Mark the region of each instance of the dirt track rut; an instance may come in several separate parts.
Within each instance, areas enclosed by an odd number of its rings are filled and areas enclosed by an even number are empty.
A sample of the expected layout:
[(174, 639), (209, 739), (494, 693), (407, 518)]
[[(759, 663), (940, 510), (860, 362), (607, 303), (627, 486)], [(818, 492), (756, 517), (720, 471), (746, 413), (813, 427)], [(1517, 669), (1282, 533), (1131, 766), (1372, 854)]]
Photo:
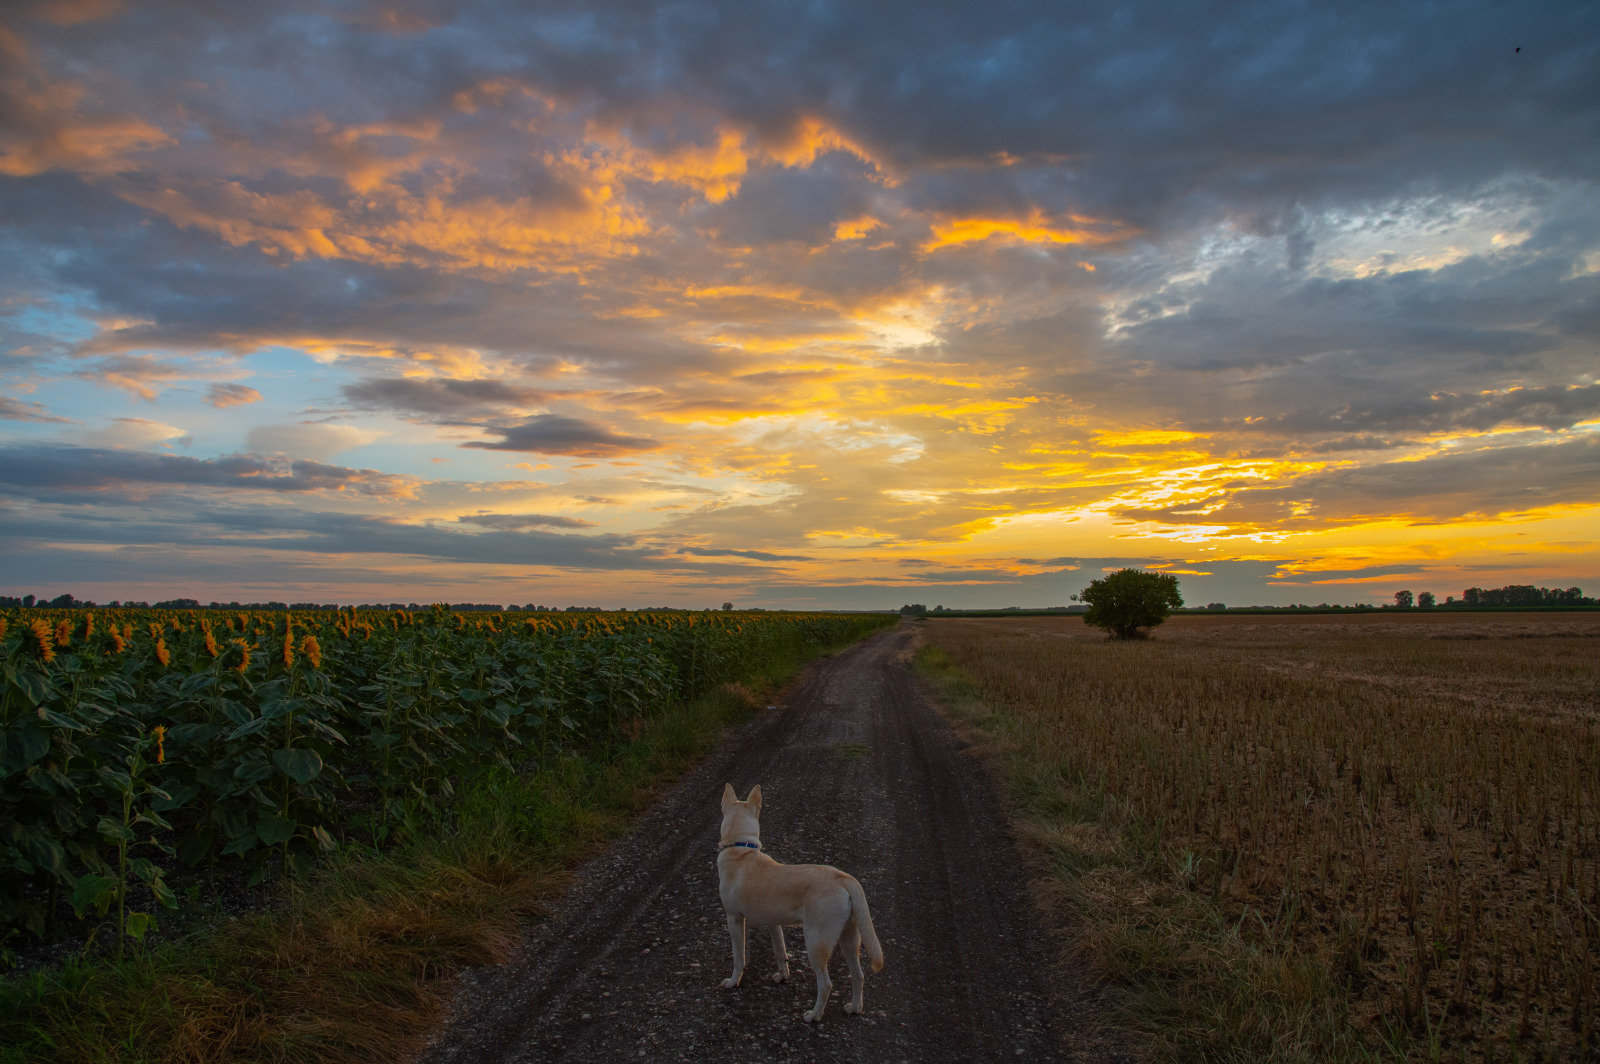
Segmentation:
[[(1093, 1059), (1070, 1051), (1086, 1017), (1052, 993), (1046, 946), (1038, 934), (993, 786), (921, 694), (906, 664), (914, 632), (905, 624), (811, 667), (778, 704), (727, 738), (718, 751), (683, 778), (628, 837), (582, 869), (557, 913), (531, 931), (524, 949), (508, 964), (467, 973), (448, 1021), (421, 1057), (422, 1064), (622, 1060), (895, 1062)], [(834, 863), (862, 882), (887, 959), (885, 970), (867, 975), (864, 1016), (847, 1016), (841, 1007), (850, 982), (837, 953), (830, 967), (835, 989), (822, 1023), (801, 1022), (816, 987), (797, 931), (788, 933), (792, 981), (774, 986), (769, 938), (755, 928), (750, 935), (750, 967), (741, 988), (721, 989), (732, 963), (715, 868), (720, 792), (727, 781), (742, 795), (756, 782), (763, 786), (762, 847), (782, 863)]]

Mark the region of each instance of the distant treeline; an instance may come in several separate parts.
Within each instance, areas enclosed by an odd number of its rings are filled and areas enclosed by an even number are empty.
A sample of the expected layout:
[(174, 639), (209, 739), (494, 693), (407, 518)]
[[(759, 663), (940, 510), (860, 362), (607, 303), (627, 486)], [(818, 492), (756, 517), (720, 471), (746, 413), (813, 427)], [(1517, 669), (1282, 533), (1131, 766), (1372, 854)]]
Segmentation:
[[(240, 611), (336, 611), (347, 608), (363, 610), (407, 611), (413, 612), (430, 610), (433, 604), (405, 603), (378, 603), (347, 607), (341, 604), (306, 602), (290, 603), (275, 601), (242, 603), (238, 601), (202, 603), (193, 598), (178, 598), (153, 603), (133, 600), (105, 603), (103, 608), (150, 609), (206, 609)], [(443, 603), (444, 609), (454, 612), (607, 612), (603, 606), (574, 606), (560, 607), (531, 604), (517, 605), (462, 603)], [(30, 594), (22, 597), (0, 596), (0, 608), (101, 608), (102, 604), (89, 600), (80, 600), (69, 593), (48, 599)]]
[(1443, 606), (1480, 607), (1540, 607), (1591, 606), (1600, 605), (1600, 600), (1590, 597), (1585, 597), (1581, 588), (1551, 589), (1529, 585), (1510, 585), (1495, 589), (1469, 588), (1463, 592), (1461, 600), (1448, 596)]

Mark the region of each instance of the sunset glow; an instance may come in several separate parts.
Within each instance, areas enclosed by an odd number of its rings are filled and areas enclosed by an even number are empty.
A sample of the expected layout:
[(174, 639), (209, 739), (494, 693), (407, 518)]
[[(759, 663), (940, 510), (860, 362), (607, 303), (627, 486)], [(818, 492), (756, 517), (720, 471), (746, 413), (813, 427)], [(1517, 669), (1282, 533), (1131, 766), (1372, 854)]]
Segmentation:
[(1493, 9), (1468, 6), (1442, 31), (1426, 9), (1170, 8), (958, 7), (934, 21), (921, 8), (755, 9), (517, 5), (243, 5), (219, 14), (156, 5), (35, 2), (0, 15), (0, 241), (0, 593), (132, 598), (795, 607), (1058, 606), (1102, 571), (1136, 563), (1178, 574), (1190, 603), (1376, 602), (1412, 590), (1528, 583), (1600, 591), (1600, 205), (1592, 144), (1600, 142), (1600, 16), (1591, 4), (1531, 7), (1510, 37)]

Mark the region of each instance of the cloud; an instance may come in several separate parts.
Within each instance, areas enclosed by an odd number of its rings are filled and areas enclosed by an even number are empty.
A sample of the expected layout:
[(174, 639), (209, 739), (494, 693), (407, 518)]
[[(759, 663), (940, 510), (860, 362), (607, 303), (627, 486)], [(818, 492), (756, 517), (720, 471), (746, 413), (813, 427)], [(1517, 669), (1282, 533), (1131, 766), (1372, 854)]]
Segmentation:
[(1555, 442), (1463, 448), (1410, 459), (1321, 470), (1263, 485), (1239, 481), (1226, 492), (1162, 507), (1119, 507), (1115, 512), (1123, 519), (1227, 527), (1243, 532), (1258, 529), (1325, 527), (1375, 520), (1403, 520), (1416, 523), (1495, 518), (1553, 507), (1593, 505), (1600, 482), (1600, 437), (1591, 434)]
[(575, 517), (556, 515), (494, 513), (482, 513), (458, 516), (456, 521), (471, 524), (499, 531), (520, 531), (532, 528), (581, 528), (594, 527), (595, 522)]
[(209, 405), (221, 409), (258, 402), (263, 398), (257, 389), (247, 386), (228, 383), (216, 383), (209, 387), (205, 399)]
[(472, 448), (564, 455), (578, 457), (610, 457), (659, 449), (661, 444), (651, 438), (621, 435), (599, 425), (579, 419), (544, 413), (519, 424), (502, 428), (492, 427), (487, 430), (503, 437), (499, 442), (468, 442), (461, 446)]
[(16, 399), (0, 395), (0, 419), (20, 421), (66, 423), (68, 419), (51, 415), (44, 405), (36, 402)]
[(154, 400), (161, 386), (169, 382), (189, 378), (192, 374), (183, 367), (155, 357), (146, 355), (118, 355), (100, 359), (89, 367), (73, 372), (72, 377), (96, 383), (104, 382), (126, 390), (147, 401)]
[(1335, 408), (1316, 408), (1290, 413), (1269, 421), (1251, 423), (1256, 431), (1278, 430), (1297, 437), (1312, 432), (1371, 433), (1388, 432), (1410, 434), (1457, 432), (1485, 432), (1504, 427), (1529, 427), (1557, 431), (1600, 417), (1600, 384), (1509, 388), (1502, 391), (1473, 394), (1438, 392), (1428, 396), (1375, 398), (1361, 404), (1347, 403)]
[(92, 447), (131, 448), (140, 448), (184, 437), (186, 433), (185, 429), (142, 418), (114, 418), (109, 425), (83, 433), (82, 441)]
[(314, 422), (302, 422), (294, 425), (269, 425), (252, 428), (246, 435), (247, 444), (251, 451), (275, 454), (282, 454), (323, 460), (346, 451), (369, 445), (382, 434), (348, 425)]
[(243, 455), (206, 459), (138, 451), (41, 444), (0, 444), (0, 484), (40, 498), (89, 493), (141, 496), (160, 488), (216, 488), (256, 492), (329, 492), (386, 498), (408, 498), (416, 493), (418, 478), (328, 465), (319, 462)]
[(762, 561), (812, 561), (812, 557), (804, 555), (781, 554), (763, 551), (696, 547), (681, 547), (679, 553), (705, 557), (728, 556), (736, 556)]
[(0, 25), (0, 59), (4, 59), (4, 74), (0, 74), (0, 93), (5, 99), (5, 122), (0, 125), (0, 176), (27, 177), (61, 169), (86, 173), (106, 173), (122, 167), (132, 155), (172, 144), (174, 139), (158, 127), (127, 111), (123, 102), (92, 91), (91, 86), (73, 77), (52, 77), (47, 64), (17, 35)]
[(375, 516), (259, 507), (228, 508), (198, 507), (177, 523), (154, 511), (135, 517), (124, 515), (116, 522), (72, 520), (31, 512), (0, 523), (0, 546), (19, 555), (51, 543), (104, 544), (179, 550), (207, 549), (232, 551), (241, 564), (263, 552), (284, 552), (307, 558), (337, 559), (342, 557), (386, 555), (474, 565), (511, 566), (542, 571), (683, 573), (710, 576), (749, 574), (753, 566), (687, 562), (665, 558), (658, 552), (638, 545), (632, 536), (613, 534), (579, 534), (533, 531), (457, 532)]
[(71, 26), (103, 18), (117, 11), (121, 6), (121, 0), (41, 0), (33, 6), (32, 15), (60, 26)]
[(348, 401), (359, 407), (391, 410), (448, 418), (472, 417), (492, 411), (536, 405), (544, 401), (549, 394), (542, 390), (490, 379), (467, 380), (444, 378), (422, 379), (396, 378), (365, 378), (356, 383), (342, 386), (341, 390)]
[[(1165, 557), (1140, 536), (1333, 531), (1373, 517), (1402, 521), (1600, 505), (1575, 437), (1600, 414), (1593, 355), (1600, 294), (1600, 112), (1595, 77), (1600, 8), (1567, 3), (1518, 14), (1528, 47), (1514, 54), (1492, 9), (1465, 6), (1442, 28), (1431, 8), (1134, 4), (1072, 11), (1039, 2), (945, 5), (936, 20), (902, 0), (830, 10), (781, 4), (726, 17), (713, 8), (597, 2), (578, 9), (360, 3), (288, 13), (269, 4), (200, 10), (175, 20), (145, 6), (72, 0), (9, 19), (0, 42), (0, 316), (7, 387), (99, 425), (122, 404), (104, 385), (177, 410), (197, 394), (219, 410), (261, 400), (247, 373), (289, 405), (244, 435), (249, 447), (288, 457), (231, 456), (249, 419), (165, 413), (94, 429), (101, 451), (171, 443), (164, 420), (195, 421), (197, 462), (265, 462), (250, 476), (195, 471), (187, 488), (130, 479), (127, 490), (199, 496), (303, 478), (293, 458), (324, 465), (358, 445), (365, 465), (410, 469), (409, 438), (374, 433), (397, 416), (478, 450), (613, 459), (603, 479), (574, 462), (550, 463), (548, 494), (497, 497), (496, 506), (562, 511), (585, 497), (611, 500), (595, 530), (628, 529), (680, 566), (721, 550), (730, 574), (776, 560), (807, 580), (851, 566), (901, 572), (883, 551), (933, 556), (952, 581), (1005, 569), (1013, 556), (1114, 549), (1076, 540), (1120, 514), (1129, 553)], [(526, 534), (535, 515), (454, 516), (477, 505), (462, 488), (411, 522), (441, 521), (460, 539)], [(320, 489), (317, 504), (358, 509), (383, 472)], [(45, 408), (9, 399), (0, 412), (27, 433)], [(449, 468), (499, 477), (500, 462), (464, 456)]]

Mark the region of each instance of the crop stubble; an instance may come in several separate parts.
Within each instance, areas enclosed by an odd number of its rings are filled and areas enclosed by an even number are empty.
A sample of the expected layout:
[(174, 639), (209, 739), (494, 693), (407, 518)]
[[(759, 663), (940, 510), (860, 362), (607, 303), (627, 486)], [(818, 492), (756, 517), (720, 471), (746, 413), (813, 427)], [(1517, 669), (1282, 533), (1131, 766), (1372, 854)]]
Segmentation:
[[(1251, 1045), (1277, 1056), (1359, 1055), (1384, 1047), (1421, 1059), (1586, 1059), (1596, 1055), (1597, 939), (1600, 935), (1600, 643), (1600, 614), (1445, 615), (1175, 617), (1150, 642), (1111, 643), (1073, 618), (942, 620), (925, 625), (928, 644), (955, 664), (1004, 722), (987, 729), (1027, 754), (1008, 763), (1017, 793), (1055, 788), (1054, 826), (1034, 828), (1054, 851), (1080, 945), (1107, 975), (1167, 1001), (1136, 1020), (1176, 1056)], [(1281, 1003), (1227, 1019), (1206, 974), (1231, 940), (1259, 958), (1249, 992)], [(1192, 937), (1163, 962), (1139, 938), (1167, 907), (1207, 912), (1214, 934)], [(1142, 852), (1143, 874), (1128, 879), (1111, 853)]]

